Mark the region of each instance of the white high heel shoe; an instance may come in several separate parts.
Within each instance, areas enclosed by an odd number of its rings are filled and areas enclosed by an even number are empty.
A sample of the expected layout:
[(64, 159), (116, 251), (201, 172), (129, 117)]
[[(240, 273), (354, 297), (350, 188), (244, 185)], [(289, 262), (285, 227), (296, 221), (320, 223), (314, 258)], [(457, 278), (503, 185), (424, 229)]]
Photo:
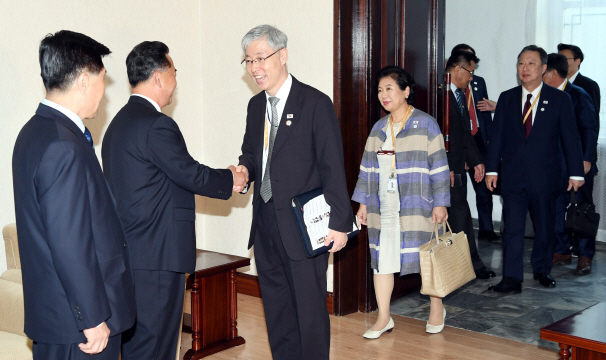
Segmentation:
[(381, 330), (377, 331), (369, 329), (363, 335), (364, 338), (371, 339), (376, 339), (380, 337), (384, 332), (392, 332), (393, 329), (395, 325), (393, 319), (390, 317), (388, 324)]
[(443, 309), (443, 323), (440, 325), (432, 325), (427, 322), (426, 327), (426, 332), (431, 334), (435, 334), (439, 333), (444, 329), (445, 323), (446, 311), (444, 307)]

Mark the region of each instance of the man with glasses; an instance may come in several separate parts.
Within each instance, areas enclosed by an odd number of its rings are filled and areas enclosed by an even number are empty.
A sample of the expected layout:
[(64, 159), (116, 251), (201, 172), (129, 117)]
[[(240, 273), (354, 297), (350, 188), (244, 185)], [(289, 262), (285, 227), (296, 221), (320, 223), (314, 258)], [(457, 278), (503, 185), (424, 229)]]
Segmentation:
[(484, 176), (484, 167), (482, 157), (473, 136), (481, 136), (476, 122), (471, 120), (465, 95), (465, 91), (473, 77), (473, 72), (479, 60), (473, 53), (461, 50), (454, 50), (446, 63), (446, 72), (451, 74), (451, 88), (447, 96), (451, 98), (449, 111), (451, 121), (449, 138), (451, 147), (447, 153), (451, 179), (451, 205), (448, 210), (449, 216), (449, 222), (454, 232), (464, 231), (467, 236), (473, 266), (477, 279), (489, 279), (495, 277), (495, 273), (486, 267), (480, 258), (476, 244), (470, 209), (467, 200), (467, 178), (466, 165), (474, 172), (473, 181), (480, 183)]
[(351, 230), (353, 216), (346, 184), (341, 133), (333, 105), (328, 96), (298, 80), (288, 73), (286, 65), (288, 55), (286, 35), (274, 27), (262, 24), (249, 31), (242, 39), (242, 47), (245, 57), (242, 63), (259, 88), (263, 91), (251, 98), (248, 108), (246, 129), (237, 171), (245, 172), (254, 184), (253, 217), (248, 248), (253, 246), (265, 313), (269, 342), (274, 359), (303, 360), (320, 360), (329, 358), (330, 338), (330, 323), (326, 305), (328, 253), (307, 259), (291, 210), (291, 198), (322, 186), (326, 201), (331, 206), (328, 235), (324, 245), (332, 245), (330, 252), (340, 251), (347, 244), (347, 232)]

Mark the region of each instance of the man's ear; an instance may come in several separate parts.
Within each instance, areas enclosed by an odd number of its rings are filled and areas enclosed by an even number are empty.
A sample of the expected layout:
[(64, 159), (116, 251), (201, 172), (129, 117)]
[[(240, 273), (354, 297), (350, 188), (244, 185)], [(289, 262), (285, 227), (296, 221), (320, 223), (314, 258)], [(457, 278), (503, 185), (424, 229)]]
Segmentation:
[(81, 95), (86, 95), (87, 92), (90, 86), (90, 78), (89, 74), (85, 71), (84, 71), (77, 77), (76, 84), (78, 90)]
[(288, 51), (285, 47), (284, 49), (280, 50), (280, 60), (282, 65), (285, 65), (287, 61), (288, 57)]
[(162, 79), (161, 75), (159, 71), (156, 71), (153, 73), (154, 83), (158, 88), (162, 88)]

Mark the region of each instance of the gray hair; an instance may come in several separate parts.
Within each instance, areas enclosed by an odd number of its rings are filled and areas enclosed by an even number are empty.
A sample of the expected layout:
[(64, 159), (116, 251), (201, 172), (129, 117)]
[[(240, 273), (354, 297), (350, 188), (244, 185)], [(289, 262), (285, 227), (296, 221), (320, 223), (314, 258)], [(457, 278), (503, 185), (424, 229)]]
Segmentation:
[(268, 44), (273, 50), (277, 50), (281, 48), (287, 48), (287, 36), (281, 31), (275, 27), (270, 25), (259, 25), (249, 31), (242, 39), (241, 45), (244, 53), (246, 52), (246, 49), (252, 42), (265, 36)]

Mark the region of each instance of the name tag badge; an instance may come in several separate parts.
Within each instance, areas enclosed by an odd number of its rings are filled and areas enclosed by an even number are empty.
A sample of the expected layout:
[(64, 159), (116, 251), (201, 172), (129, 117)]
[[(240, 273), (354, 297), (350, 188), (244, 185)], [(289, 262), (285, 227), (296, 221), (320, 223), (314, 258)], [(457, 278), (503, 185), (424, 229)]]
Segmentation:
[(390, 193), (395, 193), (397, 189), (397, 179), (393, 177), (390, 177), (389, 180), (387, 190)]

